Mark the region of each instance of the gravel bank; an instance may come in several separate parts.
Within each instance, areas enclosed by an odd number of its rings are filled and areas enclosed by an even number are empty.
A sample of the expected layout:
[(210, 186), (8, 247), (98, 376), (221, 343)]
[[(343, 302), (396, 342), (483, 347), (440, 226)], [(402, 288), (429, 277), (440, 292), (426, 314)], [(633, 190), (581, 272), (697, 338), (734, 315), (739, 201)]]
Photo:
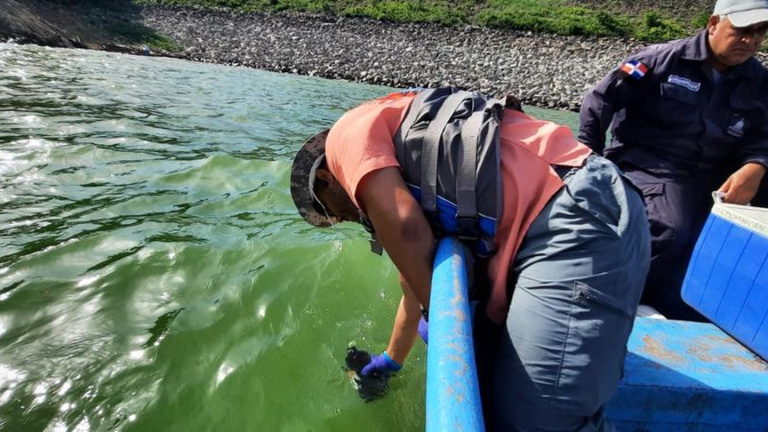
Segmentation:
[(516, 95), (526, 104), (548, 108), (577, 110), (584, 94), (603, 76), (629, 54), (641, 48), (644, 43), (618, 39), (547, 35), (495, 30), (471, 26), (452, 28), (429, 24), (405, 24), (375, 21), (370, 19), (321, 16), (302, 14), (247, 14), (179, 8), (150, 7), (143, 10), (144, 24), (173, 38), (186, 47), (185, 54), (191, 60), (245, 66), (268, 70), (351, 80), (397, 87), (450, 85), (497, 94), (508, 92)]
[(186, 47), (186, 55), (192, 60), (245, 66), (268, 70), (351, 80), (397, 87), (451, 85), (496, 94), (507, 92), (517, 95), (526, 104), (550, 108), (577, 109), (585, 92), (629, 53), (641, 47), (640, 43), (623, 40), (557, 36), (493, 30), (479, 27), (450, 28), (431, 24), (402, 24), (359, 18), (316, 16), (301, 14), (238, 14), (221, 11), (151, 7), (143, 11), (145, 25), (173, 38)]

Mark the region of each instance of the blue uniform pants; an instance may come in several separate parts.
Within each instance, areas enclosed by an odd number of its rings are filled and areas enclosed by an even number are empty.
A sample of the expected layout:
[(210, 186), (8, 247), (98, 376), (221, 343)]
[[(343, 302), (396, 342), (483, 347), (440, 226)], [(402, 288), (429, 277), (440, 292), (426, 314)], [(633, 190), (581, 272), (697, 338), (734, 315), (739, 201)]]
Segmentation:
[(719, 187), (727, 177), (710, 172), (695, 176), (677, 177), (668, 177), (655, 175), (629, 165), (621, 167), (625, 173), (642, 192), (650, 225), (652, 244), (652, 262), (644, 290), (642, 302), (651, 306), (670, 319), (697, 321), (704, 321), (703, 317), (681, 299), (681, 290), (690, 257), (713, 203), (711, 192)]
[(650, 261), (650, 242), (648, 225), (641, 195), (620, 173), (616, 166), (602, 157), (593, 155), (588, 158), (584, 167), (569, 172), (564, 179), (565, 187), (555, 195), (531, 226), (516, 257), (510, 277), (511, 303), (504, 328), (497, 332), (482, 313), (475, 327), (481, 383), (489, 430), (514, 431), (612, 431), (614, 426), (603, 414), (603, 407), (614, 393), (622, 376), (626, 346)]

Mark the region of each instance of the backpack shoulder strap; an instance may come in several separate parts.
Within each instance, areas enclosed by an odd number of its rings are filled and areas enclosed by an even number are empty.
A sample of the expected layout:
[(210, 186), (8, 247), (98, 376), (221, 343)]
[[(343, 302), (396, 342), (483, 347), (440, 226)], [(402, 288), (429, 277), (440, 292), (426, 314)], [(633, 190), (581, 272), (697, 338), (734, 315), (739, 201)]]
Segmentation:
[(474, 99), (476, 105), (473, 110), (473, 114), (469, 117), (461, 131), (462, 153), (461, 151), (462, 159), (458, 164), (458, 171), (456, 179), (457, 214), (458, 218), (476, 218), (476, 176), (477, 154), (477, 143), (484, 116), (484, 108), (478, 105), (484, 105), (485, 101)]
[(440, 141), (444, 130), (454, 113), (464, 100), (471, 97), (471, 93), (464, 91), (459, 91), (450, 95), (443, 103), (434, 119), (430, 122), (423, 139), (421, 162), (421, 191), (422, 195), (421, 200), (422, 208), (432, 216), (437, 211), (437, 166), (439, 153)]
[(484, 122), (490, 116), (496, 116), (503, 106), (501, 101), (492, 98), (486, 99), (475, 93), (473, 112), (464, 125), (461, 132), (462, 152), (462, 158), (457, 168), (456, 183), (457, 217), (461, 232), (463, 237), (477, 237), (477, 207), (476, 202), (477, 156), (478, 141), (482, 132)]
[(394, 144), (396, 153), (396, 157), (398, 161), (404, 160), (405, 148), (404, 144), (413, 124), (416, 120), (420, 112), (426, 98), (431, 94), (432, 90), (422, 90), (417, 93), (409, 108), (407, 115), (401, 123), (394, 137)]

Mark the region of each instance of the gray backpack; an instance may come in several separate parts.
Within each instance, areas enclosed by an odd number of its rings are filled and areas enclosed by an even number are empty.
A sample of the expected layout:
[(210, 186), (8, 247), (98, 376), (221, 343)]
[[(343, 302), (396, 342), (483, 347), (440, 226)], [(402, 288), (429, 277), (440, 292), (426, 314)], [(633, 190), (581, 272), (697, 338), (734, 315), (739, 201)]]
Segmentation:
[(394, 137), (396, 156), (400, 164), (405, 182), (423, 210), (436, 236), (455, 235), (466, 241), (477, 241), (476, 253), (480, 256), (492, 255), (498, 219), (501, 215), (502, 191), (499, 163), (499, 125), (506, 103), (474, 92), (464, 91), (450, 87), (419, 91), (412, 103), (406, 116)]

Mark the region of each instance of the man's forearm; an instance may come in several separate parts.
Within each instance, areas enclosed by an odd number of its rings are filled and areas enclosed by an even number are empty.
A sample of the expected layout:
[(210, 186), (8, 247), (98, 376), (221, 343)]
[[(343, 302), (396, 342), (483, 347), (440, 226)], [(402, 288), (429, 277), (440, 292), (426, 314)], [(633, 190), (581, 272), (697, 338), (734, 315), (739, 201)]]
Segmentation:
[(391, 336), (387, 351), (390, 357), (400, 364), (403, 364), (414, 343), (416, 338), (418, 325), (421, 314), (421, 306), (406, 282), (401, 277), (401, 284), (403, 293), (394, 322)]
[(413, 197), (402, 179), (399, 170), (395, 168), (386, 168), (369, 174), (363, 181), (362, 188), (359, 192), (359, 201), (363, 204), (381, 242), (388, 255), (400, 272), (401, 276), (404, 296), (399, 307), (388, 352), (389, 356), (397, 362), (404, 360), (413, 343), (417, 330), (420, 305), (428, 308), (431, 288), (432, 264), (434, 253), (434, 238), (430, 227), (419, 205)]
[(623, 108), (628, 100), (634, 100), (632, 94), (638, 90), (634, 87), (624, 85), (622, 75), (618, 69), (608, 74), (584, 97), (579, 113), (579, 122), (578, 141), (586, 145), (598, 154), (602, 154), (606, 145), (606, 133), (612, 121), (614, 114)]

